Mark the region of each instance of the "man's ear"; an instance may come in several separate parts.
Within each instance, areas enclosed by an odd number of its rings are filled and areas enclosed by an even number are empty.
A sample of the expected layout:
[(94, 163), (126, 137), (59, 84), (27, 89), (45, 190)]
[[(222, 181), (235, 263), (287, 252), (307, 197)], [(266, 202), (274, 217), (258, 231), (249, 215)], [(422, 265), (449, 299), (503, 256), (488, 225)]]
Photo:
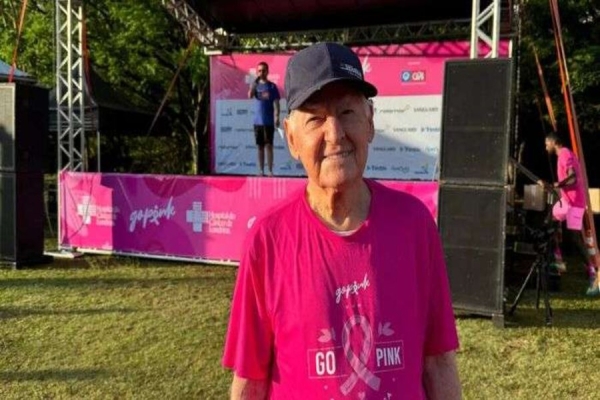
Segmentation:
[(374, 139), (375, 134), (374, 123), (374, 109), (373, 104), (370, 100), (369, 103), (369, 137), (368, 142), (371, 143)]
[(293, 128), (293, 123), (291, 123), (289, 115), (288, 117), (284, 118), (283, 124), (290, 154), (295, 160), (299, 160), (299, 153), (297, 148), (297, 144), (295, 140)]

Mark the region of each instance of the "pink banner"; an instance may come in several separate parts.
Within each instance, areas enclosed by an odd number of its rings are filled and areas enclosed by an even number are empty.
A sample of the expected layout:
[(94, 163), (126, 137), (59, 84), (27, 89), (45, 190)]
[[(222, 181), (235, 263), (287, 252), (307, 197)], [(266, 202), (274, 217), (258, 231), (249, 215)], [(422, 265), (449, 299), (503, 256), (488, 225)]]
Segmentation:
[[(297, 178), (209, 177), (117, 174), (77, 173), (67, 172), (60, 175), (60, 226), (61, 230), (60, 245), (64, 248), (76, 248), (81, 251), (100, 251), (143, 256), (197, 260), (238, 262), (240, 246), (247, 231), (256, 217), (295, 190), (300, 190), (305, 184), (305, 179)], [(437, 216), (437, 202), (438, 184), (434, 182), (379, 181), (392, 189), (410, 193), (421, 199), (433, 215)]]

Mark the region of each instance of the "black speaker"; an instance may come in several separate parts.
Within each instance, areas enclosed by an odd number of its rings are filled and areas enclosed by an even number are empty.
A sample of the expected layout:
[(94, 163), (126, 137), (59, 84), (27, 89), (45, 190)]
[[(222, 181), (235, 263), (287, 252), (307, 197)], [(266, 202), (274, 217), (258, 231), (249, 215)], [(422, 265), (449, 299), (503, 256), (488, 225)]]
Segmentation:
[(512, 102), (512, 59), (478, 59), (470, 60), (447, 61), (445, 68), (441, 141), (440, 180), (451, 183), (460, 183), (484, 185), (504, 185), (506, 181)]
[(0, 172), (42, 172), (44, 163), (44, 150), (48, 135), (49, 97), (48, 90), (34, 85), (4, 83), (0, 85)]
[(29, 173), (25, 172), (0, 172), (0, 262), (10, 264), (16, 267), (44, 262), (44, 215), (43, 192), (44, 181), (42, 172)]
[(8, 263), (17, 267), (45, 262), (44, 252), (44, 179), (43, 175), (44, 155), (44, 145), (48, 136), (48, 90), (37, 86), (22, 84), (0, 84), (0, 263)]
[(504, 248), (506, 189), (502, 187), (455, 185), (445, 184), (440, 186), (438, 223), (441, 233), (448, 270), (454, 308), (471, 313), (501, 318), (503, 313), (504, 263)]

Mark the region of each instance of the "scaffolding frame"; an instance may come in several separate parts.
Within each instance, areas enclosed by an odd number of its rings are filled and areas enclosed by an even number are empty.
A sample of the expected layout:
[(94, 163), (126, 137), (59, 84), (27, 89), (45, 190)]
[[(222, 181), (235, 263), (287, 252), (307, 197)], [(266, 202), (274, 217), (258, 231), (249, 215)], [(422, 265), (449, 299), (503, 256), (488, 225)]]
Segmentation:
[(85, 127), (85, 80), (83, 60), (83, 9), (82, 0), (55, 0), (56, 12), (55, 16), (56, 28), (56, 86), (57, 120), (58, 166), (59, 174), (64, 171), (84, 171)]
[[(485, 9), (481, 10), (481, 0), (472, 0), (471, 36), (470, 49), (470, 59), (485, 58), (498, 58), (499, 54), (501, 15), (501, 0), (493, 0)], [(479, 47), (481, 41), (489, 47), (489, 51), (481, 53)]]

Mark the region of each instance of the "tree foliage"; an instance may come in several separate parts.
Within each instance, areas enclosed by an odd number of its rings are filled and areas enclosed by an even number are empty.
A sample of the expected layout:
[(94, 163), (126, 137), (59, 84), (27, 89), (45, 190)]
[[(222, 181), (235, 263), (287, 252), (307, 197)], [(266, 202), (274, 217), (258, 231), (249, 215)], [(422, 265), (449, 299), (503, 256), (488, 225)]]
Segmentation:
[[(587, 0), (560, 0), (559, 5), (563, 39), (571, 85), (582, 130), (586, 132), (597, 132), (600, 116), (600, 2)], [(522, 19), (523, 27), (520, 65), (524, 76), (520, 94), (522, 104), (533, 108), (535, 99), (543, 95), (537, 72), (533, 51), (534, 47), (539, 55), (548, 87), (561, 125), (565, 127), (564, 107), (551, 14), (548, 0), (528, 0), (524, 2)]]
[[(182, 58), (189, 45), (189, 40), (182, 28), (166, 11), (159, 0), (95, 0), (84, 2), (85, 28), (87, 35), (88, 67), (118, 93), (120, 104), (126, 103), (141, 110), (154, 114), (165, 97)], [(204, 92), (208, 78), (207, 58), (196, 48), (192, 48), (189, 58), (185, 63), (166, 102), (162, 114), (171, 128), (169, 132), (150, 131), (150, 136), (167, 134), (178, 150), (175, 155), (169, 147), (170, 155), (166, 164), (162, 163), (162, 170), (142, 172), (187, 173), (206, 169), (207, 160), (198, 160), (199, 146), (207, 142), (204, 129), (206, 118), (199, 113), (206, 99)], [(30, 0), (19, 45), (17, 66), (37, 78), (49, 88), (55, 85), (55, 2), (46, 0)], [(20, 10), (22, 2), (18, 0), (0, 0), (0, 58), (10, 63), (16, 42)], [(135, 150), (139, 156), (153, 157), (154, 152), (143, 148)], [(131, 141), (139, 145), (139, 140), (125, 140), (113, 145), (122, 147)]]

